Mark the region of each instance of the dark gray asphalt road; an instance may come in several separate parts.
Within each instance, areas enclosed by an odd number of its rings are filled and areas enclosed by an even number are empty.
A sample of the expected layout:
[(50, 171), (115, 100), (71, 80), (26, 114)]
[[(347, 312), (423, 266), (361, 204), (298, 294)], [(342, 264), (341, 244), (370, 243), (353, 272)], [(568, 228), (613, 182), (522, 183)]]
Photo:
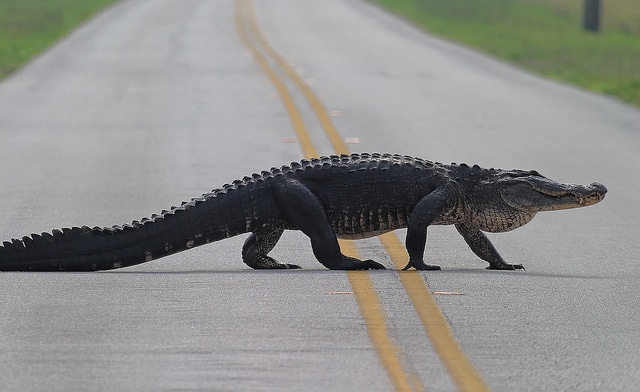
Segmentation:
[[(360, 140), (351, 150), (397, 152), (442, 161), (464, 161), (485, 166), (533, 169), (562, 182), (603, 182), (610, 190), (604, 202), (588, 209), (542, 214), (526, 227), (491, 239), (508, 260), (526, 265), (525, 273), (488, 272), (453, 229), (431, 229), (427, 255), (445, 270), (424, 275), (432, 291), (456, 291), (464, 296), (435, 296), (464, 351), (492, 390), (637, 390), (640, 379), (639, 345), (640, 211), (640, 111), (609, 99), (538, 78), (478, 54), (430, 37), (360, 1), (274, 1), (255, 4), (262, 30), (275, 47), (295, 65), (329, 109), (341, 114), (333, 120), (343, 136)], [(115, 5), (0, 85), (0, 240), (64, 226), (121, 224), (154, 213), (252, 172), (301, 158), (298, 144), (284, 142), (294, 135), (285, 111), (273, 89), (236, 34), (232, 1), (128, 1)], [(345, 273), (324, 270), (313, 258), (306, 237), (288, 232), (274, 252), (280, 260), (302, 264), (303, 271), (252, 272), (239, 261), (242, 238), (235, 238), (125, 270), (92, 274), (0, 273), (0, 390), (390, 390), (392, 386), (369, 339), (353, 295)], [(456, 389), (433, 349), (394, 271), (371, 274), (388, 319), (390, 335), (400, 348), (406, 365), (430, 391)], [(362, 255), (392, 265), (376, 239), (360, 242)], [(308, 125), (321, 154), (333, 152), (318, 125)], [(303, 111), (311, 118), (301, 96), (295, 96)]]

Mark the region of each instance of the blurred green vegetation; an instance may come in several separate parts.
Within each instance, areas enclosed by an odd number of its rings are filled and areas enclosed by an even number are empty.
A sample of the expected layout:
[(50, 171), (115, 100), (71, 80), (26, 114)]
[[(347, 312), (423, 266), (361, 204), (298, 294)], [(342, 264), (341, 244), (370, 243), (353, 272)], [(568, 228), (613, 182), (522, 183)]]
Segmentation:
[(31, 58), (45, 49), (70, 31), (79, 24), (107, 5), (116, 1), (114, 0), (0, 0), (0, 79), (14, 71)]
[[(480, 49), (549, 77), (570, 82), (582, 87), (612, 95), (640, 106), (640, 6), (637, 0), (602, 0), (603, 12), (602, 31), (597, 34), (581, 31), (582, 0), (371, 0), (410, 20), (429, 31)], [(117, 0), (0, 0), (0, 79), (15, 70), (35, 55), (41, 52), (100, 9)]]
[(566, 81), (591, 90), (609, 94), (636, 105), (640, 106), (640, 5), (638, 0), (602, 0), (602, 28), (600, 34), (582, 31), (582, 0), (370, 0), (409, 20), (428, 31), (479, 49), (554, 79)]

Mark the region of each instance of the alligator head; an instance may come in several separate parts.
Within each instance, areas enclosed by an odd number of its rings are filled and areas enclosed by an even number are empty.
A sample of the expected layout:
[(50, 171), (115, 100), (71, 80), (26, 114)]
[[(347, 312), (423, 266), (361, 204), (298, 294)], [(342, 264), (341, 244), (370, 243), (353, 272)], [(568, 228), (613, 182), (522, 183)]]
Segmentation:
[(472, 210), (472, 220), (483, 230), (493, 232), (502, 232), (512, 230), (529, 222), (538, 212), (559, 210), (589, 206), (597, 203), (603, 199), (607, 191), (606, 187), (598, 182), (588, 185), (570, 184), (560, 183), (545, 177), (535, 171), (509, 170), (509, 171), (493, 169), (485, 172), (484, 178), (475, 185), (474, 200), (476, 204)]
[(550, 211), (588, 206), (595, 204), (602, 200), (608, 189), (604, 185), (595, 182), (588, 185), (570, 184), (560, 183), (547, 178), (534, 171), (525, 172), (515, 171), (510, 171), (497, 182), (502, 200), (514, 209), (533, 212)]

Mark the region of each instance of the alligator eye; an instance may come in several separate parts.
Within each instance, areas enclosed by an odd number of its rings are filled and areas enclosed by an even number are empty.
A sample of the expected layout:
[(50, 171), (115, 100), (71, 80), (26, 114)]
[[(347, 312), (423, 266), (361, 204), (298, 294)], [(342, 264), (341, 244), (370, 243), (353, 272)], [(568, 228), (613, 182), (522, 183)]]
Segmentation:
[(515, 169), (506, 173), (504, 173), (508, 176), (513, 178), (517, 178), (530, 176), (546, 178), (543, 176), (538, 172), (534, 170), (527, 171)]

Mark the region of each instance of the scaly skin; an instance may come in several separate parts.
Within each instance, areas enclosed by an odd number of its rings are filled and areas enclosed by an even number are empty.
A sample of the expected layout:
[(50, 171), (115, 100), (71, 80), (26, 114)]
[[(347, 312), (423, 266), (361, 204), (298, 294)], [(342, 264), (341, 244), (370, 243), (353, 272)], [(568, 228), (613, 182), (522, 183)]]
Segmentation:
[(597, 182), (587, 186), (558, 183), (532, 171), (489, 169), (453, 164), (447, 165), (405, 156), (385, 154), (354, 154), (305, 160), (238, 180), (172, 209), (127, 225), (110, 228), (76, 227), (15, 239), (0, 246), (0, 271), (89, 271), (119, 268), (149, 261), (194, 247), (245, 233), (251, 233), (242, 249), (242, 260), (252, 268), (263, 269), (300, 268), (294, 264), (281, 263), (268, 256), (285, 229), (301, 230), (309, 237), (315, 257), (328, 269), (384, 269), (383, 265), (371, 260), (362, 261), (342, 255), (336, 238), (354, 239), (370, 237), (400, 228), (407, 228), (406, 245), (410, 258), (406, 267), (427, 270), (440, 268), (423, 262), (427, 231), (430, 225), (454, 225), (475, 254), (489, 263), (490, 269), (522, 269), (521, 265), (506, 264), (482, 231), (505, 232), (527, 224), (537, 212), (587, 206), (602, 201), (607, 189)]

